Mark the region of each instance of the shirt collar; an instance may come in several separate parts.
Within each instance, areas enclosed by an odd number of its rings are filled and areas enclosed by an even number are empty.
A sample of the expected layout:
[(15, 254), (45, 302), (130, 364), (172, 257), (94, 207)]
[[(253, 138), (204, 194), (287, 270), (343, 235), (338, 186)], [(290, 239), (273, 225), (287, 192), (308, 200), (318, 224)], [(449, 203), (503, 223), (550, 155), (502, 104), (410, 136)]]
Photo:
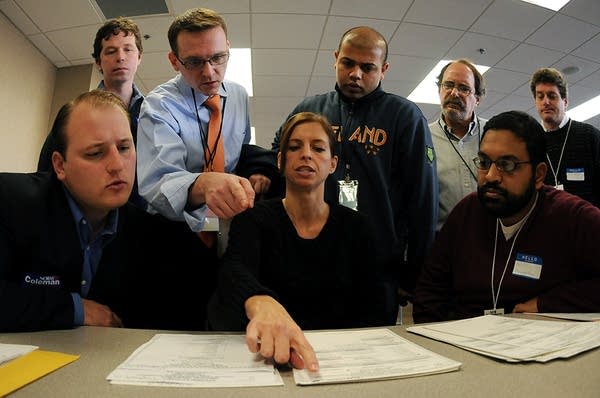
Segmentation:
[[(187, 98), (191, 97), (191, 87), (185, 80), (181, 74), (178, 74), (175, 83), (178, 88)], [(194, 88), (194, 90), (198, 104), (203, 104), (209, 97)], [(221, 82), (218, 94), (222, 97), (227, 97), (228, 95), (225, 86), (224, 82)]]
[[(472, 136), (479, 133), (481, 129), (481, 126), (479, 126), (479, 118), (473, 113), (473, 120), (469, 124), (467, 134), (464, 136)], [(441, 115), (439, 119), (441, 125), (445, 133), (458, 140), (461, 140), (457, 136), (453, 134), (451, 129), (444, 120), (443, 115)]]
[[(143, 95), (134, 82), (132, 85), (133, 90), (131, 98), (129, 104), (128, 110), (131, 111), (134, 106), (135, 106), (136, 102), (143, 98)], [(97, 88), (101, 90), (106, 90), (106, 87), (104, 83), (104, 80), (101, 80)]]
[(131, 109), (131, 104), (135, 104), (138, 100), (143, 99), (144, 96), (143, 95), (139, 89), (134, 82), (133, 86), (133, 90), (131, 99), (130, 103), (130, 107)]
[[(74, 220), (76, 225), (77, 231), (82, 247), (86, 246), (90, 243), (91, 237), (91, 228), (88, 221), (76, 201), (67, 189), (63, 186), (66, 198)], [(98, 237), (104, 239), (104, 237), (109, 238), (114, 236), (117, 232), (118, 218), (118, 208), (109, 212), (106, 223)]]
[(545, 132), (550, 132), (559, 130), (565, 126), (569, 121), (570, 120), (566, 112), (558, 128), (553, 130), (549, 130), (544, 127), (543, 123), (541, 123), (543, 128)]

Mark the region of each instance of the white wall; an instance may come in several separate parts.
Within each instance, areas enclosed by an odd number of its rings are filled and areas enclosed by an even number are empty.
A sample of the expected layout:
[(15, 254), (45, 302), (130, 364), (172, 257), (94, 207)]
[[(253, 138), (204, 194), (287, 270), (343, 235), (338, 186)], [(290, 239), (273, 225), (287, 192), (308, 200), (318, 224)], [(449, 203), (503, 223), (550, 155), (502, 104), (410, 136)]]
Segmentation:
[(42, 144), (48, 132), (49, 117), (52, 101), (56, 76), (56, 68), (15, 27), (0, 12), (0, 146), (0, 171), (30, 172), (36, 169), (39, 152)]
[(52, 102), (47, 131), (50, 131), (55, 117), (62, 106), (82, 93), (88, 91), (93, 88), (96, 88), (99, 82), (95, 75), (97, 72), (93, 64), (74, 66), (57, 69), (55, 87)]

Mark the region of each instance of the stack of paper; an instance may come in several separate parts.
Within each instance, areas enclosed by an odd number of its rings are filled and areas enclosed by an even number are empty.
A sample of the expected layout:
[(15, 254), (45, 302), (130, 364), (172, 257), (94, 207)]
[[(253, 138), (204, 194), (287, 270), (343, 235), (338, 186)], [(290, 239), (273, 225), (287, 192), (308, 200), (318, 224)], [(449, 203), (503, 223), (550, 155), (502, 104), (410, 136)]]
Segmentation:
[(467, 350), (512, 362), (521, 361), (530, 361), (545, 362), (558, 358), (567, 358), (587, 350), (600, 346), (600, 323), (583, 323), (537, 320), (489, 315), (444, 323), (413, 326), (406, 329), (411, 332), (452, 344)]
[(351, 382), (419, 376), (453, 371), (460, 369), (460, 363), (431, 352), (401, 337), (387, 329), (374, 329), (370, 330), (351, 330), (331, 332), (307, 332), (305, 335), (315, 350), (321, 370), (313, 374), (305, 370), (294, 370), (294, 377), (296, 384), (302, 385)]
[[(267, 363), (257, 355), (249, 352), (243, 335), (207, 335), (157, 334), (151, 340), (140, 347), (126, 360), (107, 376), (112, 384), (183, 387), (231, 387), (284, 385), (281, 377), (272, 364)], [(452, 371), (460, 369), (460, 363), (438, 355), (406, 340), (387, 329), (349, 330), (334, 332), (306, 332), (306, 336), (315, 349), (320, 365), (320, 372), (310, 373), (304, 370), (294, 370), (295, 384), (315, 384), (353, 382), (365, 380), (396, 378), (425, 375)]]
[(527, 313), (529, 314), (539, 316), (554, 318), (570, 320), (589, 322), (595, 322), (600, 321), (600, 313)]
[(258, 356), (249, 352), (243, 335), (197, 335), (175, 334), (157, 334), (148, 342), (140, 347), (112, 372), (106, 377), (112, 384), (124, 384), (154, 386), (187, 387), (231, 387), (284, 385), (277, 370)]

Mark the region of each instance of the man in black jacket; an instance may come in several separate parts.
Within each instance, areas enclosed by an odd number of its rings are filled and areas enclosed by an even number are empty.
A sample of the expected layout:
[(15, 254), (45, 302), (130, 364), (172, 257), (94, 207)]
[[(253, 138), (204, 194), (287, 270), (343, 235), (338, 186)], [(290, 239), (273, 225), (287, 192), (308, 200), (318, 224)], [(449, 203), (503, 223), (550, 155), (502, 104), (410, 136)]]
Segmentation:
[(127, 203), (134, 181), (136, 156), (126, 108), (118, 97), (106, 91), (95, 90), (83, 94), (60, 109), (53, 127), (58, 149), (52, 153), (53, 172), (41, 172), (29, 174), (0, 173), (0, 331), (17, 331), (68, 328), (81, 325), (189, 329), (200, 329), (204, 326), (205, 305), (213, 278), (209, 275), (200, 275), (199, 267), (186, 267), (184, 258), (204, 255), (196, 237), (184, 225), (150, 215)]
[(568, 105), (568, 86), (566, 80), (559, 70), (552, 68), (539, 68), (531, 78), (530, 87), (541, 122), (545, 132), (544, 136), (546, 145), (546, 161), (548, 165), (548, 171), (544, 183), (576, 195), (600, 208), (600, 131), (592, 125), (571, 119), (566, 113)]

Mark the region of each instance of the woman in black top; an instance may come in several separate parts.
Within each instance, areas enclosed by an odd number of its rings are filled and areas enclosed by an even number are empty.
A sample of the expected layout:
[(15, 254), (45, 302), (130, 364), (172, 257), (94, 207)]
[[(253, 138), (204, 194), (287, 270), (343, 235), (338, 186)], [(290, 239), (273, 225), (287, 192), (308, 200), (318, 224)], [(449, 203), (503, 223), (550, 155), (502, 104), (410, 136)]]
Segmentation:
[(334, 154), (334, 134), (330, 125), (323, 116), (303, 111), (291, 117), (284, 127), (278, 159), (278, 165), (286, 181), (285, 198), (257, 202), (254, 207), (235, 217), (231, 226), (228, 248), (224, 256), (220, 273), (218, 290), (209, 308), (210, 328), (220, 330), (246, 330), (246, 338), (250, 350), (275, 359), (279, 363), (291, 361), (294, 366), (316, 370), (318, 366), (316, 358), (301, 329), (343, 328), (382, 325), (384, 321), (382, 290), (378, 287), (379, 270), (374, 257), (374, 244), (370, 224), (364, 215), (336, 203), (327, 203), (324, 199), (324, 181), (337, 167), (337, 158)]

